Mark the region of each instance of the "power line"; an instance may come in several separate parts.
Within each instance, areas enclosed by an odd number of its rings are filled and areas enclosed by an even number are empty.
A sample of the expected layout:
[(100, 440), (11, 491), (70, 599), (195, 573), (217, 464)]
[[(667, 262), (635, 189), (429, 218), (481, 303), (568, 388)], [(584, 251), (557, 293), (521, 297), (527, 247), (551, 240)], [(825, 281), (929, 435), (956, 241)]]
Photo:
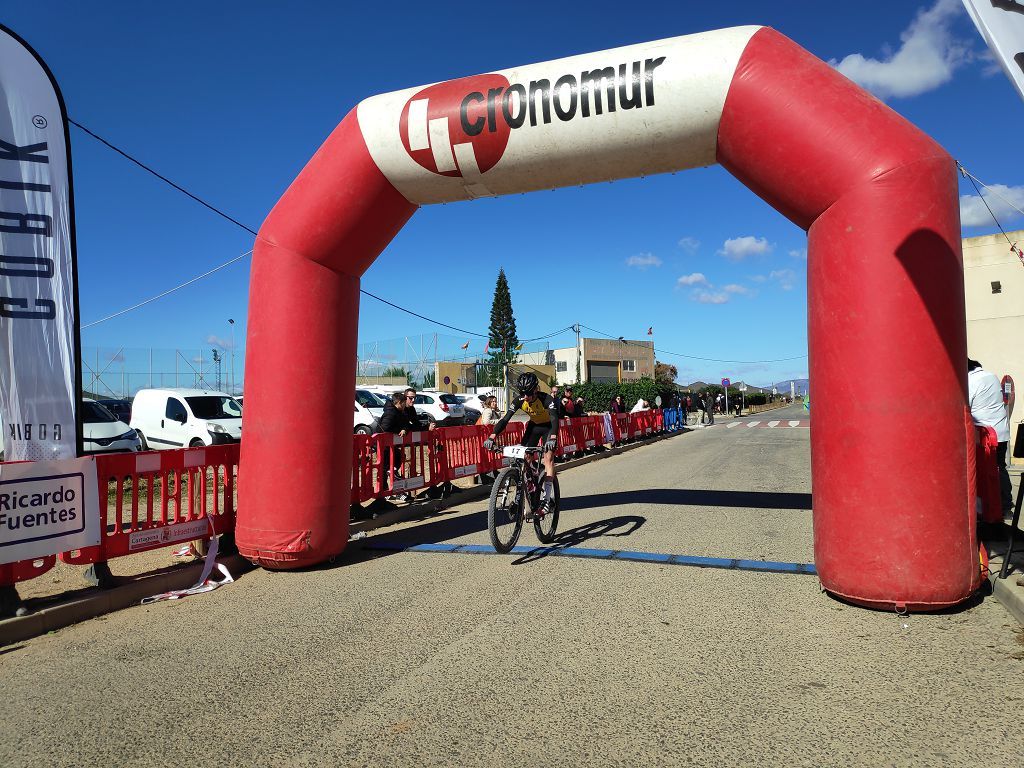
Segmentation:
[(160, 179), (195, 201), (255, 236), (257, 232), (195, 195), (117, 147), (74, 120), (68, 117), (68, 121), (95, 139), (133, 163)]
[[(783, 362), (804, 359), (808, 356), (804, 355), (768, 360), (733, 360), (708, 358), (684, 354), (670, 351), (663, 349), (656, 349), (653, 351), (669, 355), (698, 360), (706, 362), (729, 363), (743, 364), (766, 363)], [(598, 334), (614, 340), (616, 339), (620, 341), (624, 344), (631, 345), (646, 349), (644, 345), (631, 341), (625, 340), (622, 336), (617, 337), (603, 332), (585, 325), (579, 324), (584, 328)]]
[(153, 302), (188, 285), (206, 277), (250, 255), (253, 252), (250, 250), (216, 267), (181, 284), (132, 306), (119, 311), (106, 317), (81, 326), (82, 330), (89, 328)]
[[(136, 165), (223, 218), (257, 237), (257, 232), (216, 207), (208, 203), (137, 159), (71, 118), (68, 121), (90, 136)], [(208, 276), (252, 253), (251, 249), (248, 252), (183, 283), (135, 305), (83, 326), (82, 330), (91, 327), (150, 303)], [(485, 337), (487, 335), (471, 331), (467, 331), (422, 315), (370, 293), (363, 288), (360, 292), (401, 311), (434, 324), (474, 336)]]

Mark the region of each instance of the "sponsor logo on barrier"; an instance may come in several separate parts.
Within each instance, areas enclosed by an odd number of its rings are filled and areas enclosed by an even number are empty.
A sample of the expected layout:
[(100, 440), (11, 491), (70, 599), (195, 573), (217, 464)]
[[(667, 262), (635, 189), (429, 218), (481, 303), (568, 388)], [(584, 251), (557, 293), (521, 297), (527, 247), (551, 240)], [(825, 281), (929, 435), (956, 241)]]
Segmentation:
[(452, 473), (454, 477), (458, 478), (477, 474), (477, 465), (473, 464), (465, 467), (458, 467), (453, 469)]
[(8, 546), (44, 540), (82, 532), (86, 528), (82, 505), (85, 495), (84, 490), (85, 482), (83, 473), (37, 477), (0, 482), (0, 546)]
[(424, 486), (425, 480), (423, 476), (416, 476), (414, 477), (400, 479), (396, 478), (394, 482), (393, 489), (395, 491), (399, 491), (417, 489)]
[(565, 74), (555, 79), (542, 78), (523, 83), (512, 83), (503, 75), (497, 73), (463, 78), (433, 85), (418, 91), (404, 106), (399, 123), (399, 132), (406, 151), (415, 162), (430, 172), (445, 176), (472, 178), (487, 172), (501, 160), (513, 131), (558, 121), (565, 122), (611, 114), (619, 110), (641, 109), (655, 105), (655, 72), (667, 59), (661, 56)]
[(573, 452), (577, 451), (577, 447), (576, 444), (570, 444), (572, 445), (567, 445), (563, 446), (563, 452)]
[(181, 541), (208, 537), (210, 528), (208, 520), (204, 518), (200, 520), (179, 523), (154, 529), (132, 532), (129, 537), (129, 552), (155, 546), (162, 546)]
[(584, 443), (587, 448), (591, 448), (595, 446), (596, 445), (596, 441), (592, 440), (588, 440)]

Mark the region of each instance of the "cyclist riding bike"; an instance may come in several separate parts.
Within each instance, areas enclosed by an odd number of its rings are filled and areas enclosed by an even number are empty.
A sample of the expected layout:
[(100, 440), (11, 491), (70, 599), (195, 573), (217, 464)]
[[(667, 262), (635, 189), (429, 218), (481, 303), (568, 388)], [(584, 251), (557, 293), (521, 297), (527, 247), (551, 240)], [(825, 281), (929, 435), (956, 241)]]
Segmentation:
[(542, 481), (542, 509), (545, 514), (549, 511), (553, 502), (553, 488), (555, 475), (554, 454), (557, 447), (558, 419), (558, 407), (554, 400), (546, 393), (538, 391), (539, 381), (535, 374), (528, 372), (520, 375), (516, 381), (515, 388), (519, 395), (510, 405), (506, 414), (494, 425), (492, 433), (484, 443), (484, 447), (490, 450), (496, 450), (495, 438), (503, 432), (513, 415), (520, 409), (530, 416), (520, 445), (534, 447), (543, 444), (543, 463), (545, 475)]

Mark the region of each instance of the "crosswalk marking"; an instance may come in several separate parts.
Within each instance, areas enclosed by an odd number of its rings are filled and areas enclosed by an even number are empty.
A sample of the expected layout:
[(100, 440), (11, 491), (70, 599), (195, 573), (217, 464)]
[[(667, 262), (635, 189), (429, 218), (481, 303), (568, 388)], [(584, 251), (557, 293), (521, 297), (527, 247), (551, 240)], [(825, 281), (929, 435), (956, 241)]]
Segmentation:
[(738, 427), (757, 428), (774, 428), (778, 427), (783, 429), (790, 428), (809, 428), (810, 423), (810, 419), (802, 419), (798, 420), (777, 420), (765, 421), (757, 420), (749, 422), (737, 421), (732, 421), (724, 425), (727, 430)]

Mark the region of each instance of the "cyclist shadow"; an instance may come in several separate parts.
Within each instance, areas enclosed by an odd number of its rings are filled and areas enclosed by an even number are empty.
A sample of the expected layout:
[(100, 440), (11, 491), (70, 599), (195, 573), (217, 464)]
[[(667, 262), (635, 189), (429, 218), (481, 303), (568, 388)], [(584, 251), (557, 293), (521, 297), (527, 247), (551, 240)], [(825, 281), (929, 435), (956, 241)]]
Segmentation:
[(554, 541), (550, 544), (537, 547), (513, 561), (513, 565), (524, 564), (538, 560), (568, 548), (577, 546), (591, 539), (607, 537), (618, 537), (629, 536), (647, 522), (646, 518), (633, 515), (626, 515), (593, 522), (556, 534)]

